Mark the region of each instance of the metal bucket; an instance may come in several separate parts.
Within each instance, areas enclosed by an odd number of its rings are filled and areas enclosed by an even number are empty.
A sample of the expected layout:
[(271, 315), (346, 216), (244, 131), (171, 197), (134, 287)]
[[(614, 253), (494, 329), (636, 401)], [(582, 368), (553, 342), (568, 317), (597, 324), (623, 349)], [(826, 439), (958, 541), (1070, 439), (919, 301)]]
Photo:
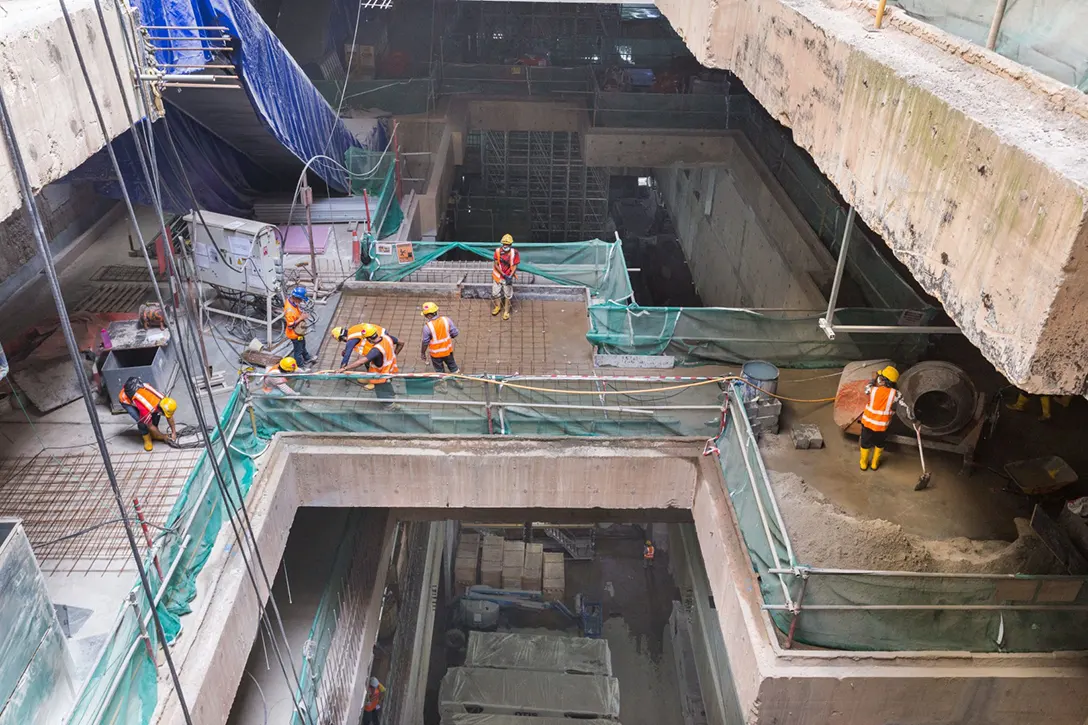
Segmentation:
[(741, 370), (741, 377), (752, 385), (745, 385), (742, 395), (744, 400), (752, 400), (762, 397), (770, 397), (756, 389), (756, 386), (767, 393), (776, 393), (779, 376), (779, 369), (774, 365), (765, 361), (754, 360), (743, 364)]

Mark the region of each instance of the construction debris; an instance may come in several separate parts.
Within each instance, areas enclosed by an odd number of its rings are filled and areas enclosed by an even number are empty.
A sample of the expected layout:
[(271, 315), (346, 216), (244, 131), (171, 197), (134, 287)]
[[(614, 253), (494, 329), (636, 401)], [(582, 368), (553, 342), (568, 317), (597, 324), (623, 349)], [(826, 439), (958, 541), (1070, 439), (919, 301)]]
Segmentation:
[(811, 449), (820, 449), (824, 447), (824, 442), (822, 435), (818, 426), (810, 423), (802, 423), (794, 426), (791, 431), (791, 435), (795, 448), (804, 450)]

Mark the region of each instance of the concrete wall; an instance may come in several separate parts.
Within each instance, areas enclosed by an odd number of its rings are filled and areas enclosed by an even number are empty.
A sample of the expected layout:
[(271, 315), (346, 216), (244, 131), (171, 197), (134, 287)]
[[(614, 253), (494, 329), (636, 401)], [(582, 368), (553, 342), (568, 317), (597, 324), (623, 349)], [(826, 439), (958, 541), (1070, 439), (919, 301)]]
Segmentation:
[(878, 232), (926, 290), (938, 297), (968, 338), (1013, 382), (1033, 392), (1083, 393), (1088, 372), (1088, 328), (1082, 321), (1088, 295), (1088, 139), (1088, 96), (891, 10), (885, 29), (873, 33), (872, 2), (857, 0), (736, 0), (715, 3), (661, 0), (657, 4), (703, 64), (732, 70), (772, 116), (792, 129), (795, 141), (809, 153), (871, 228)]
[(582, 104), (551, 100), (530, 101), (524, 100), (498, 100), (482, 98), (466, 101), (468, 130), (513, 131), (549, 131), (582, 132), (589, 124), (588, 112)]
[[(0, 82), (33, 187), (38, 190), (68, 173), (105, 145), (102, 130), (98, 125), (71, 38), (58, 4), (49, 0), (22, 0), (4, 3), (0, 17)], [(106, 133), (112, 139), (129, 127), (93, 0), (67, 0), (68, 9), (107, 123)], [(4, 139), (0, 138), (0, 221), (9, 217), (22, 203)], [(124, 41), (112, 0), (101, 0), (109, 37), (118, 53), (124, 82), (130, 82), (121, 48)], [(134, 91), (130, 86), (125, 92), (131, 104)]]
[(834, 269), (834, 260), (742, 137), (732, 144), (725, 166), (718, 168), (672, 168), (655, 170), (658, 187), (677, 229), (677, 233), (700, 297), (707, 306), (779, 308), (814, 310), (826, 308), (826, 299), (817, 284), (829, 281)]
[(723, 131), (697, 131), (673, 129), (639, 129), (596, 128), (587, 130), (582, 136), (583, 154), (587, 166), (600, 167), (630, 167), (657, 168), (675, 165), (714, 165), (724, 163), (735, 147), (735, 132)]
[[(267, 566), (278, 564), (296, 508), (301, 505), (342, 506), (436, 507), (455, 517), (459, 509), (535, 507), (556, 509), (686, 508), (692, 515), (714, 607), (699, 610), (717, 614), (733, 681), (716, 683), (724, 691), (718, 700), (738, 702), (745, 722), (754, 725), (848, 725), (967, 723), (997, 725), (1082, 725), (1088, 715), (1088, 700), (1079, 696), (1088, 684), (1088, 669), (1084, 655), (997, 655), (839, 652), (781, 649), (760, 604), (758, 584), (741, 542), (716, 459), (701, 457), (703, 441), (527, 439), (507, 440), (483, 437), (433, 438), (422, 448), (414, 436), (381, 436), (281, 434), (273, 441), (249, 495), (250, 513)], [(196, 722), (209, 725), (224, 722), (256, 632), (258, 602), (246, 581), (228, 531), (222, 531), (197, 585), (201, 593), (175, 654)], [(166, 684), (156, 723), (176, 723), (182, 720)], [(367, 617), (368, 638), (376, 621)]]

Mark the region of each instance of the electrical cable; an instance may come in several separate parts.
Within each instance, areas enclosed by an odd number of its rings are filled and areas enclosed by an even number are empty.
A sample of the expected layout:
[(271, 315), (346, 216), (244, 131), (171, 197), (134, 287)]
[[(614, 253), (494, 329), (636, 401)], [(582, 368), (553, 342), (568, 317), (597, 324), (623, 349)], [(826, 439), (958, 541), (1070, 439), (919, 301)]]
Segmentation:
[[(215, 423), (221, 439), (224, 454), (238, 494), (238, 504), (245, 520), (242, 534), (238, 531), (237, 510), (227, 489), (225, 480), (216, 462), (215, 450), (208, 431), (208, 427), (195, 385), (190, 366), (176, 305), (170, 305), (175, 315), (172, 320), (168, 318), (168, 324), (175, 328), (180, 359), (185, 375), (185, 385), (194, 403), (194, 407), (205, 446), (212, 461), (211, 468), (227, 510), (235, 514), (228, 517), (253, 588), (259, 600), (262, 596), (242, 542), (249, 541), (259, 565), (275, 612), (294, 678), (294, 686), (301, 688), (301, 681), (295, 668), (288, 639), (274, 598), (271, 594), (271, 587), (259, 550), (245, 504), (245, 497), (230, 459), (228, 442), (219, 420), (205, 364), (201, 366), (201, 374), (209, 399), (209, 403), (216, 417)], [(136, 217), (124, 178), (109, 138), (99, 102), (87, 70), (79, 44), (65, 7), (65, 0), (61, 0), (84, 78), (105, 142), (107, 151), (129, 214), (134, 221)], [(96, 0), (96, 7), (110, 55), (117, 84), (122, 94), (123, 104), (131, 126), (135, 128), (120, 70), (117, 64), (99, 0)], [(164, 245), (170, 273), (171, 302), (177, 299), (180, 294), (191, 314), (191, 302), (183, 286), (179, 291), (179, 275), (172, 245)], [(168, 238), (160, 197), (153, 190), (157, 214), (164, 239)], [(141, 233), (137, 225), (136, 230), (149, 274), (154, 281), (155, 274)], [(156, 187), (138, 140), (136, 145), (142, 169), (149, 183)], [(285, 678), (291, 684), (278, 644), (274, 642), (277, 658)], [(188, 328), (199, 348), (199, 338), (190, 313), (188, 321)], [(168, 308), (157, 285), (153, 285), (153, 292), (164, 311)], [(309, 721), (304, 710), (295, 701), (295, 708), (304, 723)], [(272, 627), (267, 621), (267, 610), (263, 610), (266, 628)], [(151, 109), (145, 105), (148, 117)], [(142, 88), (139, 98), (144, 99)], [(153, 136), (150, 143), (153, 148)]]
[[(62, 332), (74, 367), (84, 402), (126, 534), (131, 552), (159, 641), (162, 647), (176, 694), (186, 723), (192, 725), (192, 719), (158, 612), (154, 595), (127, 513), (89, 384), (84, 373), (81, 357), (64, 301), (57, 272), (24, 160), (21, 154), (2, 89), (0, 89), (0, 121), (32, 228), (61, 323)], [(59, 1), (70, 33), (75, 42), (74, 28), (64, 0)], [(86, 68), (81, 52), (77, 49), (77, 56), (86, 74)], [(100, 122), (104, 135), (107, 129), (100, 117)]]

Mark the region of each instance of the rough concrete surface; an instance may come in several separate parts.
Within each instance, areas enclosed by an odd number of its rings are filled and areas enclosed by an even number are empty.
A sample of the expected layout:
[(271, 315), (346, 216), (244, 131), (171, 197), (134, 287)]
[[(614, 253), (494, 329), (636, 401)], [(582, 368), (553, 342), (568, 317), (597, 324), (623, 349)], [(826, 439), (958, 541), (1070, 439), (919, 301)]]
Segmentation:
[(998, 70), (1002, 64), (977, 62), (989, 52), (948, 52), (957, 45), (935, 29), (921, 36), (892, 25), (876, 33), (868, 9), (822, 0), (741, 0), (706, 4), (664, 0), (657, 4), (703, 64), (733, 70), (770, 114), (793, 130), (794, 140), (809, 153), (871, 228), (878, 231), (925, 289), (939, 298), (964, 333), (1011, 381), (1033, 392), (1084, 392), (1088, 330), (1080, 321), (1088, 298), (1088, 268), (1081, 262), (1088, 251), (1088, 120), (1066, 93), (1041, 94), (1052, 82), (1027, 69), (1016, 75)]
[[(58, 4), (47, 0), (7, 0), (0, 9), (0, 67), (5, 69), (0, 82), (33, 187), (37, 190), (67, 174), (104, 146), (105, 142), (76, 58), (75, 47)], [(122, 97), (113, 72), (105, 40), (93, 0), (67, 0), (67, 7), (107, 124), (106, 132), (111, 139), (128, 128)], [(6, 218), (22, 204), (6, 144), (0, 138), (0, 221)], [(131, 76), (126, 69), (122, 48), (125, 41), (111, 0), (103, 0), (102, 5), (110, 40), (116, 50), (126, 85)], [(127, 102), (133, 103), (134, 88), (126, 87)]]
[(868, 519), (852, 516), (807, 484), (797, 474), (769, 471), (773, 488), (779, 503), (789, 536), (800, 561), (812, 567), (949, 573), (1064, 574), (1064, 569), (1023, 519), (1015, 519), (1019, 536), (1014, 542), (973, 540), (961, 537), (945, 540), (930, 540), (904, 532), (900, 525), (881, 519)]

